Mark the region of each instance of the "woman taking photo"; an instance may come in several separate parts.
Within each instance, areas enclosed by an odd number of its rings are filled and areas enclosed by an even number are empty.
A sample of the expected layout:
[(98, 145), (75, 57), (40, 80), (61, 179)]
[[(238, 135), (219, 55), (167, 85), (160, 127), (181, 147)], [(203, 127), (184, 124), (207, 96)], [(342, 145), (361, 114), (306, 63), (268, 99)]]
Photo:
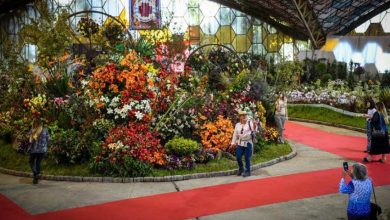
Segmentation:
[(284, 137), (283, 132), (285, 129), (285, 121), (286, 121), (288, 116), (287, 113), (287, 101), (282, 93), (280, 93), (278, 98), (275, 104), (275, 123), (276, 123), (279, 135), (279, 143), (284, 143)]
[(371, 147), (367, 157), (363, 158), (364, 163), (365, 162), (370, 162), (373, 160), (372, 157), (374, 155), (382, 155), (380, 160), (378, 161), (384, 163), (386, 162), (386, 154), (390, 153), (390, 149), (388, 133), (388, 126), (389, 122), (387, 112), (385, 107), (383, 103), (381, 102), (380, 102), (376, 104), (376, 108), (377, 110), (374, 114), (371, 120), (371, 130), (372, 134)]
[(30, 146), (29, 151), (30, 156), (29, 159), (29, 163), (33, 173), (33, 184), (37, 184), (40, 173), (41, 167), (41, 162), (44, 156), (47, 152), (48, 150), (48, 146), (50, 138), (50, 137), (49, 133), (46, 127), (45, 129), (42, 122), (37, 120), (33, 122), (33, 126), (30, 132), (29, 139)]
[[(370, 201), (372, 190), (372, 183), (371, 179), (367, 178), (367, 168), (362, 164), (357, 163), (352, 166), (352, 171), (347, 171), (343, 169), (342, 178), (339, 184), (339, 192), (345, 194), (349, 194), (348, 206), (347, 210), (348, 220), (369, 220), (371, 212), (371, 206)], [(345, 183), (345, 179), (347, 174), (353, 179), (347, 184)]]

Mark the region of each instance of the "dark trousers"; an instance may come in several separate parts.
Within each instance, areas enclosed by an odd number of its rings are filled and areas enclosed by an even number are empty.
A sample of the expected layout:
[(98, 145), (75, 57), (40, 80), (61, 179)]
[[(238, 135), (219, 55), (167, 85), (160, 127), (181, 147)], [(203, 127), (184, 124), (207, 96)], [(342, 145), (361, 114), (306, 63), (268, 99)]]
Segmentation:
[(247, 145), (247, 147), (239, 146), (238, 144), (236, 151), (236, 156), (239, 168), (240, 171), (244, 171), (243, 166), (242, 156), (245, 155), (245, 172), (250, 172), (251, 163), (250, 161), (252, 154), (252, 146), (249, 142)]
[(348, 220), (370, 220), (370, 217), (356, 217), (349, 215), (348, 216)]
[(367, 146), (366, 150), (369, 152), (371, 148), (372, 134), (371, 126), (371, 122), (369, 119), (366, 123), (367, 141), (368, 139)]
[(44, 154), (42, 153), (31, 153), (29, 159), (29, 163), (33, 173), (34, 177), (38, 176), (40, 174), (41, 166), (41, 162), (44, 156)]

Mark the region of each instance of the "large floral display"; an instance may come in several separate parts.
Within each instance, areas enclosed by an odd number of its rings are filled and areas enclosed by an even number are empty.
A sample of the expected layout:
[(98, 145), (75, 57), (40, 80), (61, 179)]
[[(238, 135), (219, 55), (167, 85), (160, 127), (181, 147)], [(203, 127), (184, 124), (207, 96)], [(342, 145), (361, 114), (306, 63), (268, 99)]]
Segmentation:
[[(118, 37), (111, 30), (120, 30), (114, 23), (101, 27), (84, 18), (78, 25), (82, 37), (91, 39), (86, 56), (71, 50), (65, 45), (54, 54), (47, 54), (40, 48), (40, 59), (34, 63), (22, 62), (15, 66), (15, 58), (11, 54), (5, 58), (2, 68), (13, 64), (15, 68), (2, 75), (2, 100), (0, 116), (1, 137), (10, 139), (18, 152), (25, 153), (28, 146), (27, 135), (33, 121), (42, 120), (49, 129), (51, 136), (50, 150), (48, 156), (58, 164), (74, 164), (89, 163), (92, 172), (113, 176), (145, 176), (150, 174), (152, 168), (165, 169), (190, 169), (201, 163), (206, 163), (212, 160), (221, 152), (234, 153), (234, 149), (229, 148), (239, 109), (247, 111), (251, 119), (262, 122), (260, 145), (276, 141), (278, 133), (274, 129), (269, 127), (266, 121), (267, 113), (264, 107), (267, 103), (267, 97), (259, 86), (262, 82), (262, 75), (253, 73), (235, 57), (232, 60), (227, 52), (217, 47), (210, 50), (193, 54), (185, 66), (183, 65), (189, 54), (183, 37), (168, 36), (162, 41), (147, 35), (135, 42), (128, 44), (121, 31), (117, 31)], [(108, 36), (105, 32), (111, 32), (110, 38), (99, 45), (95, 35)], [(70, 36), (63, 36), (56, 44), (71, 44)], [(60, 15), (54, 25), (58, 27), (64, 21)], [(184, 68), (175, 68), (177, 62)], [(40, 34), (32, 32), (29, 36)], [(33, 31), (38, 28), (32, 28), (28, 31)]]

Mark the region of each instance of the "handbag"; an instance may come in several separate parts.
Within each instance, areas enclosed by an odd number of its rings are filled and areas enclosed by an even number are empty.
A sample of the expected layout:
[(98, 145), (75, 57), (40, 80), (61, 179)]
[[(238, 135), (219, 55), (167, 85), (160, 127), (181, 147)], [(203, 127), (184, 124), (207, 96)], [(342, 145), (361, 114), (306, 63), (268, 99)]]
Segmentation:
[(373, 128), (372, 133), (372, 137), (381, 138), (381, 137), (385, 137), (385, 131), (381, 129), (378, 130), (378, 129)]
[(258, 143), (257, 136), (256, 132), (252, 130), (250, 123), (249, 121), (248, 123), (251, 133), (252, 141), (254, 144)]
[(372, 129), (372, 137), (380, 138), (385, 137), (386, 133), (385, 131), (386, 129), (385, 127), (386, 125), (384, 121), (383, 116), (380, 115), (379, 117), (380, 129), (376, 129), (374, 126)]
[(374, 198), (374, 204), (372, 201), (370, 204), (371, 207), (370, 220), (378, 220), (379, 215), (382, 213), (382, 209), (381, 208), (377, 203), (375, 191), (373, 183), (372, 185), (373, 192)]

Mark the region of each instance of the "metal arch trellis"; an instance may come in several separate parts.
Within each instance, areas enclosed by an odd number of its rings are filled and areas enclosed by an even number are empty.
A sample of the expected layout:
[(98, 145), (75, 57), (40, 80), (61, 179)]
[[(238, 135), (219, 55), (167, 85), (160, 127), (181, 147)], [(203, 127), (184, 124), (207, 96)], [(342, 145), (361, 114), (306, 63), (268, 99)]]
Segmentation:
[(69, 15), (68, 18), (69, 19), (79, 14), (90, 14), (95, 13), (104, 15), (111, 18), (112, 19), (120, 24), (126, 31), (130, 39), (132, 39), (131, 35), (127, 27), (122, 21), (117, 18), (116, 17), (104, 12), (93, 10), (85, 10), (81, 11), (75, 12)]
[(237, 58), (243, 67), (245, 66), (244, 63), (240, 57), (237, 53), (237, 52), (227, 46), (220, 44), (213, 43), (211, 44), (206, 44), (201, 46), (197, 48), (193, 51), (190, 54), (187, 58), (185, 62), (185, 67), (188, 66), (188, 62), (192, 57), (195, 54), (202, 49), (206, 47), (213, 46), (217, 47), (221, 47), (228, 50), (230, 52)]
[[(128, 36), (129, 37), (130, 45), (134, 45), (133, 39), (130, 32), (127, 27), (120, 19), (116, 18), (116, 17), (104, 12), (93, 10), (85, 10), (81, 11), (75, 12), (69, 15), (68, 14), (68, 19), (69, 19), (80, 14), (87, 14), (88, 17), (89, 15), (90, 14), (95, 13), (99, 14), (104, 15), (112, 19), (116, 22), (117, 22), (125, 29)], [(81, 43), (77, 37), (76, 37), (74, 33), (72, 33), (72, 34), (79, 43), (85, 47), (85, 45)]]

